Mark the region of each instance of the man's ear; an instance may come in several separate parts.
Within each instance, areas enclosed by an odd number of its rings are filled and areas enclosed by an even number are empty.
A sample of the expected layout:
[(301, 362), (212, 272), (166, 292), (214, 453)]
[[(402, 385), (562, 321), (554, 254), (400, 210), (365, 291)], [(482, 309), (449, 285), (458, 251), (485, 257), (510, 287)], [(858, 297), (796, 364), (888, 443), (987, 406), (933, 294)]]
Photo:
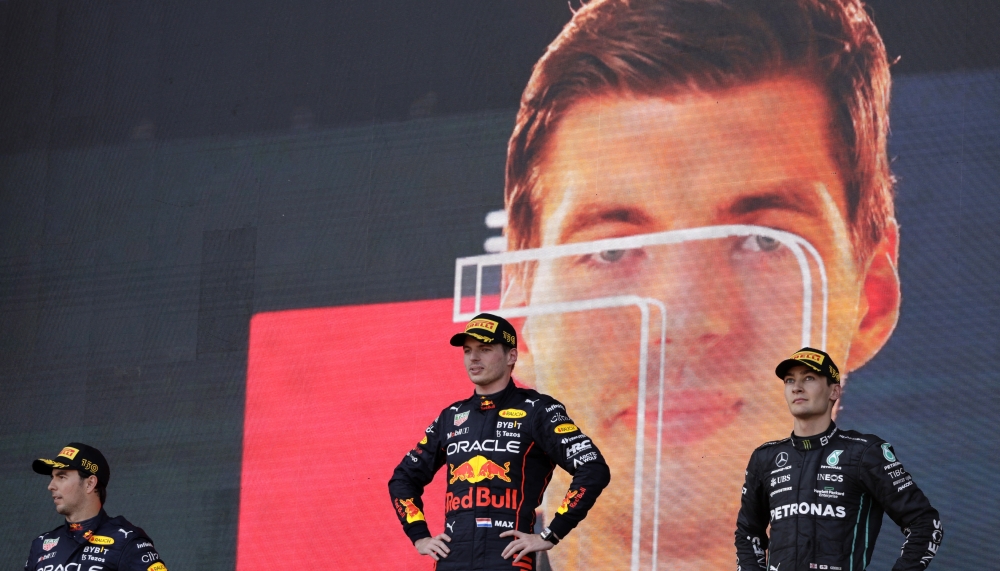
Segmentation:
[(841, 398), (842, 394), (842, 386), (839, 382), (832, 385), (830, 400), (833, 401), (837, 401)]
[(518, 349), (511, 347), (507, 354), (507, 366), (513, 365), (517, 362), (518, 354)]
[(856, 370), (870, 360), (884, 345), (892, 334), (898, 320), (901, 296), (898, 269), (898, 251), (899, 229), (895, 220), (891, 220), (887, 226), (883, 238), (876, 246), (862, 277), (862, 288), (858, 314), (858, 324), (851, 342), (846, 371)]
[(85, 484), (85, 492), (90, 493), (94, 491), (97, 487), (98, 481), (97, 477), (93, 475), (86, 477)]

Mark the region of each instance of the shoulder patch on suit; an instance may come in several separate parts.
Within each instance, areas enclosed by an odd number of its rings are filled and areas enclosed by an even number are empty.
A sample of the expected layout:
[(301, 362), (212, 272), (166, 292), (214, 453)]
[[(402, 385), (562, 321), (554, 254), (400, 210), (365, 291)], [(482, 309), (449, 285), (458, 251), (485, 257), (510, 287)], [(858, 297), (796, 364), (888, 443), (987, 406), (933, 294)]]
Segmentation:
[(770, 441), (762, 444), (758, 446), (756, 450), (760, 450), (765, 448), (790, 441), (790, 438), (785, 438), (783, 439)]

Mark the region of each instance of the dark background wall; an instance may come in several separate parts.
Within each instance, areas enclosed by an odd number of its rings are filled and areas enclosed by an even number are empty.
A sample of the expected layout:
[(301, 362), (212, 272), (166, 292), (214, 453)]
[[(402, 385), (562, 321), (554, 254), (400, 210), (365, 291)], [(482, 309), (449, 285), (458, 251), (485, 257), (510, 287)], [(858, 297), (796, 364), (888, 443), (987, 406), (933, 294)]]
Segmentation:
[[(414, 117), (516, 107), (532, 66), (568, 19), (578, 0), (535, 0), (403, 2), (383, 0), (361, 2), (229, 0), (166, 4), (149, 0), (82, 2), (67, 0), (5, 0), (0, 3), (0, 131), (0, 151), (94, 145), (138, 138), (219, 137), (407, 119)], [(1000, 14), (993, 0), (875, 0), (868, 2), (892, 57), (900, 57), (895, 69), (900, 74), (995, 67), (1000, 63)]]
[[(102, 447), (114, 467), (108, 507), (150, 531), (171, 569), (232, 569), (234, 565), (248, 320), (256, 311), (450, 297), (454, 258), (482, 252), (485, 212), (502, 207), (503, 159), (517, 101), (534, 62), (570, 15), (565, 1), (398, 3), (202, 3), (171, 6), (144, 1), (95, 3), (0, 1), (0, 477), (9, 493), (0, 495), (1, 566), (21, 565), (32, 537), (59, 524), (41, 479), (27, 464), (77, 438)], [(872, 6), (892, 55), (898, 54), (892, 146), (899, 183), (904, 308), (899, 330), (874, 364), (851, 378), (844, 421), (891, 439), (943, 513), (952, 514), (940, 563), (955, 570), (988, 568), (1000, 554), (985, 532), (1000, 525), (990, 484), (999, 462), (989, 451), (1000, 438), (994, 422), (996, 374), (970, 363), (995, 363), (998, 314), (998, 149), (1000, 145), (999, 6), (990, 1), (873, 1)], [(899, 547), (890, 523), (873, 567), (885, 563)], [(931, 471), (934, 462), (949, 462), (954, 471)]]

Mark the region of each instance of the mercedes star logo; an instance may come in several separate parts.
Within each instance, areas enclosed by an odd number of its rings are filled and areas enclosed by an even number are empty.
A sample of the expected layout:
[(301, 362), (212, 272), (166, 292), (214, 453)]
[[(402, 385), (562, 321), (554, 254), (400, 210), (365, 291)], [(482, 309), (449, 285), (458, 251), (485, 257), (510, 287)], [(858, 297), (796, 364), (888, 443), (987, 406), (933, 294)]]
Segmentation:
[(778, 467), (782, 467), (786, 465), (788, 461), (788, 454), (785, 452), (780, 452), (776, 458), (775, 462)]

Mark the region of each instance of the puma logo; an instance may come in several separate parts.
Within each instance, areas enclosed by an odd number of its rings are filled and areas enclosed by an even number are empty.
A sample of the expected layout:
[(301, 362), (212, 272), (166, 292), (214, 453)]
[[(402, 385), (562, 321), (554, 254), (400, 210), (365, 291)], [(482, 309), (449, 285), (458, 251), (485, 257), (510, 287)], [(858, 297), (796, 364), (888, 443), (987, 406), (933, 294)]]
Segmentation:
[(118, 531), (122, 533), (125, 536), (126, 540), (129, 534), (134, 532), (134, 530), (132, 531), (127, 531), (123, 529), (120, 528)]
[(460, 407), (458, 406), (452, 406), (448, 408), (454, 411), (458, 411)]
[(446, 527), (448, 528), (449, 532), (453, 533), (453, 526), (455, 522), (450, 522), (452, 523), (446, 523)]
[(533, 400), (529, 399), (525, 399), (525, 402), (529, 404), (533, 407), (534, 405), (539, 399), (535, 399)]
[(769, 570), (767, 571), (779, 571), (780, 563), (777, 566), (769, 565)]

